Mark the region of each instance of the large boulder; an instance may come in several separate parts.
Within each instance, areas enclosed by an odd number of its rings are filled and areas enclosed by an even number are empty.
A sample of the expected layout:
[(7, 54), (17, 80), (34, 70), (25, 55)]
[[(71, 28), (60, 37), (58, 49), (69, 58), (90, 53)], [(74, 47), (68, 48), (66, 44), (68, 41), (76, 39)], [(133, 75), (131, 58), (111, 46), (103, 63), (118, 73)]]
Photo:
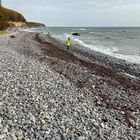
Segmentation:
[(75, 32), (73, 33), (71, 34), (75, 36), (80, 36), (80, 33)]

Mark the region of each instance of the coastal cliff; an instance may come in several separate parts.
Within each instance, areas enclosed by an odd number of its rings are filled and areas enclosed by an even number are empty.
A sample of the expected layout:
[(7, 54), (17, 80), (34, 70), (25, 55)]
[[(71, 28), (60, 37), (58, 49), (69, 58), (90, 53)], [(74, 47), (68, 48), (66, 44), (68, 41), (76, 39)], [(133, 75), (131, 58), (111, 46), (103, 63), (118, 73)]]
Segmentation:
[(26, 20), (23, 15), (16, 11), (2, 7), (0, 7), (0, 20), (3, 21), (8, 21), (21, 22), (26, 22)]
[(21, 22), (25, 24), (26, 24), (26, 20), (23, 15), (16, 11), (2, 7), (1, 5), (0, 8), (0, 30), (4, 30), (8, 28), (9, 27), (16, 27), (14, 23), (16, 22), (17, 23)]
[(27, 21), (24, 16), (20, 13), (16, 11), (2, 7), (1, 5), (0, 7), (0, 30), (5, 30), (10, 27), (14, 27), (18, 28), (23, 27), (25, 28), (30, 27), (45, 27), (45, 25), (41, 23), (31, 22), (27, 22)]

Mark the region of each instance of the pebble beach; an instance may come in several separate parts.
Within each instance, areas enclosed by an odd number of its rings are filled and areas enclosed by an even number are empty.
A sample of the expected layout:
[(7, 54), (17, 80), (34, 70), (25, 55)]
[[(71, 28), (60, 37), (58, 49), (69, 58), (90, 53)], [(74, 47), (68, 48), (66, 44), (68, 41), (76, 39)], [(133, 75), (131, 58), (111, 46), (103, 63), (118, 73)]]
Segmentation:
[[(14, 38), (12, 38), (8, 35), (0, 36), (0, 140), (79, 140), (140, 140), (140, 87), (139, 66), (132, 65), (133, 67), (128, 64), (124, 67), (118, 69), (114, 66), (113, 62), (108, 59), (104, 59), (95, 52), (93, 58), (88, 52), (88, 54), (73, 48), (68, 52), (63, 44), (47, 35), (40, 33), (19, 32), (17, 31), (13, 33)], [(134, 75), (132, 77), (123, 73), (124, 72)], [(131, 69), (126, 69), (128, 65)], [(121, 62), (122, 65), (125, 62)]]

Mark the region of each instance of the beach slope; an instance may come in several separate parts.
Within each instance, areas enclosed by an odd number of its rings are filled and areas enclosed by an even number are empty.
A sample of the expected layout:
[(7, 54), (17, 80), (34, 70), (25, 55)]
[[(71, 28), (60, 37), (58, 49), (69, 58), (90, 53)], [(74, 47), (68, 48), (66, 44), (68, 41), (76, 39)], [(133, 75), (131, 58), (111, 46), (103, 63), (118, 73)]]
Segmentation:
[(140, 96), (140, 80), (118, 72), (109, 67), (105, 67), (105, 66), (95, 62), (84, 55), (72, 51), (68, 52), (64, 45), (49, 36), (37, 33), (17, 32), (13, 34), (15, 38), (11, 38), (10, 34), (6, 36), (0, 36), (0, 101), (0, 139), (6, 139), (10, 138), (17, 139), (82, 139), (111, 139), (115, 140), (122, 139), (138, 139), (139, 135), (140, 119), (139, 108), (140, 104), (139, 100)]

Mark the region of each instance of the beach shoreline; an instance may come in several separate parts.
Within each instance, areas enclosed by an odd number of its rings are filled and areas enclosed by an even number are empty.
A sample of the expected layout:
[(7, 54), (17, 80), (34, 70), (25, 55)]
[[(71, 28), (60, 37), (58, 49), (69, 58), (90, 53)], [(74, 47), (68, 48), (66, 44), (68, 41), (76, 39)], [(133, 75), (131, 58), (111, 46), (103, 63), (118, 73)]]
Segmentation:
[[(55, 132), (53, 128), (51, 128), (48, 122), (33, 112), (34, 108), (27, 110), (32, 113), (31, 118), (41, 119), (45, 121), (43, 125), (47, 130), (49, 127), (50, 133), (44, 135), (48, 138), (51, 138), (51, 135), (63, 137), (65, 136), (69, 137), (73, 134), (77, 138), (79, 138), (76, 126), (80, 127), (81, 137), (90, 138), (105, 138), (106, 133), (113, 132), (108, 134), (108, 138), (120, 139), (124, 136), (126, 138), (138, 138), (139, 120), (139, 98), (140, 84), (139, 65), (132, 64), (128, 64), (123, 61), (116, 61), (112, 58), (108, 58), (104, 55), (83, 50), (80, 47), (76, 49), (72, 47), (69, 53), (66, 49), (65, 45), (56, 40), (50, 36), (40, 33), (33, 33), (23, 32), (14, 33), (15, 38), (5, 37), (0, 38), (2, 43), (1, 50), (1, 59), (5, 62), (1, 63), (2, 69), (1, 71), (2, 79), (7, 79), (3, 81), (1, 92), (9, 94), (5, 99), (2, 96), (3, 102), (3, 109), (2, 114), (6, 112), (5, 106), (9, 97), (16, 98), (15, 92), (11, 95), (12, 90), (6, 86), (12, 80), (14, 75), (22, 75), (22, 77), (14, 77), (18, 80), (27, 82), (27, 90), (29, 87), (29, 96), (20, 96), (21, 103), (24, 107), (24, 100), (30, 99), (33, 104), (35, 100), (31, 95), (35, 94), (36, 97), (40, 99), (40, 102), (36, 102), (39, 106), (43, 105), (41, 101), (46, 104), (51, 103), (47, 98), (54, 100), (52, 104), (53, 104), (55, 111), (53, 109), (49, 108), (53, 115), (48, 119), (51, 119), (51, 125), (56, 126), (63, 132)], [(40, 82), (41, 92), (30, 88), (32, 84), (36, 87)], [(79, 120), (76, 125), (76, 116), (73, 116), (75, 113), (84, 120), (83, 122)], [(71, 130), (69, 126), (65, 126), (65, 122), (68, 119), (68, 123), (72, 118), (72, 122)], [(137, 77), (136, 79), (128, 75), (124, 75), (124, 71)], [(9, 65), (8, 61), (13, 70), (7, 71), (6, 67)], [(33, 127), (39, 127), (38, 122), (33, 122)], [(2, 115), (2, 119), (4, 123), (8, 124), (7, 120)], [(35, 78), (37, 83), (32, 83), (34, 79), (30, 79), (30, 75)], [(83, 113), (88, 116), (88, 120), (83, 116), (79, 115)], [(19, 129), (19, 123), (24, 124), (18, 120), (20, 122), (14, 124)], [(19, 91), (19, 86), (17, 85), (14, 87)], [(93, 125), (89, 131), (88, 129), (91, 123)], [(69, 107), (63, 108), (62, 103)], [(123, 131), (117, 131), (118, 126)], [(31, 83), (30, 87), (28, 84), (29, 80)], [(8, 75), (9, 71), (11, 71), (11, 75)], [(20, 84), (24, 87), (24, 82)], [(29, 128), (24, 128), (26, 132)], [(99, 118), (95, 117), (98, 113)], [(39, 75), (35, 75), (35, 73), (40, 73)], [(26, 114), (26, 108), (23, 114)], [(64, 116), (68, 117), (67, 119), (63, 118)], [(27, 92), (26, 88), (22, 89)], [(73, 107), (78, 109), (74, 110), (73, 111)], [(11, 62), (12, 58), (15, 62)], [(12, 66), (16, 66), (15, 70)], [(45, 93), (47, 89), (49, 89), (47, 93)], [(11, 102), (15, 104), (13, 99)], [(61, 115), (61, 119), (57, 116)], [(95, 122), (91, 122), (93, 118)], [(65, 114), (65, 109), (68, 112)], [(129, 130), (130, 127), (133, 131)], [(41, 76), (44, 79), (40, 79)], [(94, 114), (90, 113), (94, 111)], [(28, 122), (26, 126), (29, 126)], [(31, 132), (35, 134), (35, 131)], [(27, 135), (25, 136), (29, 137), (31, 136)], [(64, 120), (61, 121), (62, 117)], [(9, 76), (9, 78), (4, 78)], [(39, 111), (38, 106), (37, 109)], [(77, 114), (78, 110), (79, 114)], [(44, 130), (40, 131), (40, 133)]]
[[(48, 44), (52, 50), (49, 51), (47, 48), (43, 47), (41, 48), (45, 54), (55, 57), (62, 60), (70, 62), (71, 61), (76, 64), (80, 64), (92, 70), (90, 71), (96, 71), (96, 74), (100, 76), (106, 75), (105, 76), (113, 78), (117, 80), (117, 77), (121, 76), (122, 81), (122, 83), (120, 79), (120, 83), (121, 83), (123, 87), (123, 81), (125, 84), (129, 82), (130, 86), (129, 84), (128, 88), (130, 88), (137, 84), (133, 82), (130, 82), (126, 81), (126, 83), (125, 83), (125, 74), (124, 72), (126, 72), (131, 71), (130, 75), (132, 72), (133, 71), (135, 75), (135, 76), (139, 76), (139, 63), (136, 69), (133, 69), (133, 67), (132, 66), (137, 64), (132, 64), (128, 63), (129, 67), (128, 68), (127, 65), (128, 62), (114, 58), (111, 57), (106, 55), (104, 57), (103, 55), (105, 54), (98, 53), (98, 57), (99, 59), (97, 61), (96, 54), (98, 52), (90, 51), (94, 54), (90, 55), (89, 52), (89, 51), (82, 50), (80, 46), (80, 48), (75, 48), (72, 46), (70, 51), (67, 51), (66, 48), (65, 44), (63, 44), (60, 42), (49, 36), (46, 36), (45, 39), (46, 39), (45, 41), (41, 34), (37, 34), (36, 36), (36, 40), (44, 46), (46, 45), (44, 44)], [(59, 55), (59, 49), (62, 50), (63, 53), (61, 54), (62, 56)], [(124, 67), (127, 67), (126, 70), (127, 71), (122, 71), (124, 70), (123, 66), (122, 65), (124, 64), (125, 65)], [(132, 77), (126, 74), (128, 76), (128, 80), (130, 77), (130, 80), (133, 76)], [(112, 58), (111, 63), (108, 59), (107, 61), (108, 57), (109, 57), (110, 60)], [(134, 80), (135, 78), (139, 81), (139, 77), (135, 77)], [(132, 69), (129, 70), (128, 70), (131, 66), (132, 68)], [(137, 85), (139, 91), (139, 84), (138, 86)], [(71, 57), (69, 58), (67, 60), (67, 57)], [(58, 54), (55, 52), (58, 51)], [(107, 59), (102, 59), (105, 58)], [(53, 49), (54, 47), (54, 51)], [(108, 61), (108, 65), (107, 63)], [(121, 62), (122, 64), (120, 64)], [(112, 64), (112, 68), (111, 66)], [(127, 88), (127, 86), (125, 87)], [(104, 61), (101, 61), (102, 60)], [(79, 62), (76, 62), (77, 61)], [(118, 68), (119, 67), (121, 68)], [(123, 73), (120, 73), (121, 72)], [(118, 80), (119, 82), (119, 79)]]
[[(87, 48), (83, 46), (77, 45), (79, 46), (71, 46), (71, 48), (69, 52), (75, 56), (80, 58), (81, 59), (86, 60), (92, 63), (93, 62), (103, 66), (104, 67), (114, 70), (119, 73), (119, 72), (123, 74), (128, 74), (133, 77), (140, 79), (140, 64), (136, 63), (134, 63), (121, 59), (116, 58), (103, 53), (97, 52), (88, 48)], [(39, 40), (40, 38), (40, 41), (45, 42), (45, 41), (57, 46), (59, 48), (63, 50), (66, 50), (65, 44), (60, 40), (52, 37), (49, 35), (45, 35), (47, 34), (40, 33), (38, 37)]]

